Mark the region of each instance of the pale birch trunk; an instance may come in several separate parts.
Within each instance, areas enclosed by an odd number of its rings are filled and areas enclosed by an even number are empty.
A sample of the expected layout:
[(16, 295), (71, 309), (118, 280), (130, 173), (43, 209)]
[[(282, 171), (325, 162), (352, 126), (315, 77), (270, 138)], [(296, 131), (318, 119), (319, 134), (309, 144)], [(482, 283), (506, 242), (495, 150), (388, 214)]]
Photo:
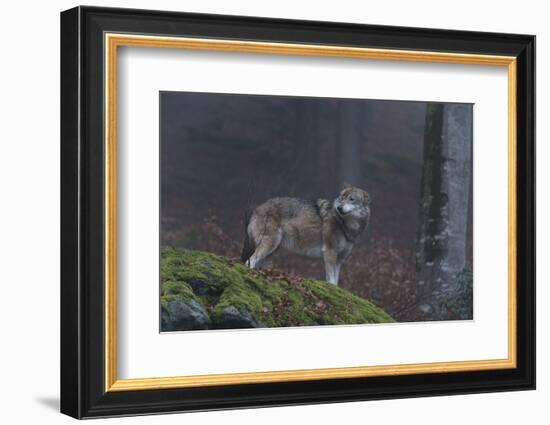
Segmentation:
[(428, 105), (425, 132), (424, 163), (417, 258), (417, 316), (419, 320), (439, 320), (462, 319), (461, 314), (450, 310), (447, 306), (459, 289), (460, 276), (466, 263), (466, 248), (472, 165), (472, 105), (456, 104), (445, 105), (436, 103)]

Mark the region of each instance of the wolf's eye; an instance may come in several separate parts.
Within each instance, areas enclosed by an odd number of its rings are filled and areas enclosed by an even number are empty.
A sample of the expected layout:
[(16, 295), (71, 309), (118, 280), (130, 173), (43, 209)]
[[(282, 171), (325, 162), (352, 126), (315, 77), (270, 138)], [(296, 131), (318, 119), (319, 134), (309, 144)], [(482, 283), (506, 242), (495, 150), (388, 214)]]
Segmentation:
[(349, 199), (349, 201), (353, 202), (355, 200), (353, 196), (350, 196)]

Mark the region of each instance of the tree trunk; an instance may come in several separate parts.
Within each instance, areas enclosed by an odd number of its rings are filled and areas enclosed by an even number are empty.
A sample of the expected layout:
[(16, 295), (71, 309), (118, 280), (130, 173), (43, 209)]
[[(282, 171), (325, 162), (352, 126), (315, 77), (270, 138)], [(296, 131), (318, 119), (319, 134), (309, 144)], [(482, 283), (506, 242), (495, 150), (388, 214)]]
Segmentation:
[(362, 102), (351, 100), (340, 101), (339, 110), (339, 156), (340, 184), (347, 183), (353, 185), (360, 185), (362, 178), (361, 150), (365, 135), (366, 117), (366, 107)]
[(302, 99), (296, 103), (296, 108), (294, 116), (295, 127), (294, 128), (294, 141), (291, 158), (288, 164), (281, 164), (284, 169), (279, 171), (284, 177), (292, 176), (292, 184), (283, 186), (281, 193), (277, 196), (295, 196), (302, 197), (314, 183), (317, 173), (318, 155), (317, 144), (319, 137), (319, 124), (322, 105), (309, 99)]
[(429, 104), (427, 110), (425, 133), (424, 162), (420, 211), (420, 226), (418, 234), (417, 267), (417, 316), (419, 320), (438, 320), (463, 319), (464, 313), (448, 308), (458, 291), (461, 280), (459, 276), (462, 272), (466, 263), (466, 248), (470, 194), (470, 178), (472, 170), (472, 105), (456, 104), (447, 105), (439, 104)]

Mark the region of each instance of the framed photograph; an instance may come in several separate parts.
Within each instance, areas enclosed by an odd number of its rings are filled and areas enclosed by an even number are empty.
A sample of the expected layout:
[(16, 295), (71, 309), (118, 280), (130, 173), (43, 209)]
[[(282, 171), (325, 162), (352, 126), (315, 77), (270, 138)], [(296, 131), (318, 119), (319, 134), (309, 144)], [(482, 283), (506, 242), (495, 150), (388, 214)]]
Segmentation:
[(534, 36), (86, 7), (78, 7), (61, 13), (61, 161), (62, 165), (61, 412), (79, 418), (530, 389), (535, 388), (535, 327)]

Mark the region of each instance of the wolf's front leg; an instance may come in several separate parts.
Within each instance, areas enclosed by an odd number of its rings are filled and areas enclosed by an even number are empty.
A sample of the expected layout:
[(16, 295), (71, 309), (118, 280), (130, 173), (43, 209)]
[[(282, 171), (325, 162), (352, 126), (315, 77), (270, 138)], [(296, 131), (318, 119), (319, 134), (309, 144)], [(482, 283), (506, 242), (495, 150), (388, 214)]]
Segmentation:
[(323, 257), (325, 266), (326, 276), (326, 281), (334, 285), (338, 285), (339, 266), (338, 262), (337, 253), (330, 249), (323, 249)]

